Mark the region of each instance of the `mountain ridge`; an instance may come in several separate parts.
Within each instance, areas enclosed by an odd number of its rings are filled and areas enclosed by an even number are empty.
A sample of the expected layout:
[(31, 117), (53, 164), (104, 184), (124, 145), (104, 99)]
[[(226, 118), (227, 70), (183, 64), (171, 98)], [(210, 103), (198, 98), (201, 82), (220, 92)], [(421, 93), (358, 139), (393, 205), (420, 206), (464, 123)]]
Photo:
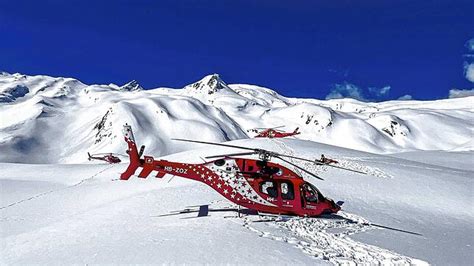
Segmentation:
[(296, 138), (377, 153), (388, 153), (424, 150), (473, 150), (472, 139), (474, 112), (472, 105), (474, 97), (429, 101), (393, 101), (372, 103), (348, 99), (327, 100), (288, 98), (268, 88), (245, 84), (227, 84), (216, 74), (209, 75), (180, 89), (160, 88), (146, 90), (135, 80), (122, 86), (114, 85), (87, 85), (76, 79), (60, 77), (56, 78), (42, 75), (32, 76), (2, 73), (0, 77), (0, 148), (3, 152), (0, 156), (0, 162), (19, 162), (28, 161), (37, 163), (58, 162), (68, 163), (83, 162), (87, 151), (124, 153), (120, 128), (127, 122), (134, 127), (139, 140), (146, 144), (149, 154), (164, 155), (185, 150), (195, 146), (172, 142), (171, 138), (179, 137), (219, 142), (253, 137), (256, 133), (251, 129), (284, 125), (287, 132), (299, 126), (302, 134)]

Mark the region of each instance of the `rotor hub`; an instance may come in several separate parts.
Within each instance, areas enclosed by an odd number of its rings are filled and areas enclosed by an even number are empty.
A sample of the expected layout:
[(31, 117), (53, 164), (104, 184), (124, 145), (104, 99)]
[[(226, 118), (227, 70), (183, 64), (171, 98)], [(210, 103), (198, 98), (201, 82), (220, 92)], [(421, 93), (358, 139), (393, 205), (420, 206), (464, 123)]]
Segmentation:
[(260, 150), (256, 151), (258, 152), (259, 159), (263, 161), (267, 161), (266, 162), (271, 160), (273, 155), (271, 152), (264, 150)]

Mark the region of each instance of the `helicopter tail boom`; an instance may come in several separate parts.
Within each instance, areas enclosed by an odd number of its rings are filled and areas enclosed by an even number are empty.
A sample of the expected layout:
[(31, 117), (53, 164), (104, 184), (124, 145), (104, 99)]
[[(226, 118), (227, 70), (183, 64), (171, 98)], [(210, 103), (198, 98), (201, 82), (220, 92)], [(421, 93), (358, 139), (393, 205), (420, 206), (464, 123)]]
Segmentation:
[[(140, 159), (140, 155), (137, 149), (134, 136), (130, 125), (126, 124), (123, 129), (124, 138), (128, 145), (128, 148), (126, 152), (129, 156), (130, 160), (129, 166), (127, 167), (126, 171), (122, 173), (120, 179), (125, 180), (127, 180), (134, 174), (138, 167), (142, 165), (142, 163)], [(143, 153), (143, 147), (142, 145), (141, 153)]]

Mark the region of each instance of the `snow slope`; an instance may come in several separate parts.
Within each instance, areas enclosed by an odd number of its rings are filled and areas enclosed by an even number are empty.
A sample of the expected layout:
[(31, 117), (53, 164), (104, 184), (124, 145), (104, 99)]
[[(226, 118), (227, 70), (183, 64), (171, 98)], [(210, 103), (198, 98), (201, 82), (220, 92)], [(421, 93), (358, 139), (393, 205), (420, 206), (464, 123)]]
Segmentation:
[[(307, 169), (318, 173), (327, 181), (319, 181), (309, 178), (326, 196), (345, 201), (341, 219), (329, 218), (320, 219), (298, 218), (281, 221), (257, 222), (262, 219), (252, 215), (237, 219), (231, 211), (211, 212), (209, 217), (196, 218), (196, 213), (162, 217), (158, 216), (193, 205), (210, 204), (211, 209), (233, 207), (218, 194), (205, 185), (175, 177), (117, 180), (126, 165), (89, 164), (41, 165), (2, 163), (0, 177), (1, 192), (0, 205), (0, 224), (1, 232), (0, 261), (4, 264), (29, 263), (170, 263), (293, 264), (360, 263), (401, 265), (430, 263), (437, 265), (469, 265), (473, 260), (474, 213), (472, 208), (473, 164), (450, 168), (440, 165), (422, 163), (352, 150), (301, 140), (285, 140), (251, 139), (230, 142), (239, 145), (262, 147), (289, 154), (296, 154), (310, 158), (323, 154), (336, 158), (343, 165), (372, 173), (367, 175), (306, 165)], [(231, 149), (196, 146), (188, 147), (198, 149), (164, 157), (169, 160), (200, 162), (200, 157), (235, 150)], [(363, 225), (366, 221), (423, 234), (419, 236)], [(426, 151), (422, 154), (438, 157), (437, 153)]]
[(170, 138), (186, 138), (213, 141), (223, 141), (249, 138), (256, 134), (253, 128), (285, 125), (288, 132), (299, 126), (301, 133), (297, 138), (377, 153), (389, 153), (425, 150), (449, 150), (464, 151), (473, 149), (472, 141), (474, 126), (473, 97), (424, 102), (418, 101), (394, 101), (378, 103), (367, 103), (349, 99), (323, 101), (312, 99), (287, 98), (270, 89), (244, 84), (227, 85), (218, 75), (210, 75), (181, 89), (159, 88), (145, 91), (135, 80), (120, 87), (114, 84), (104, 85), (88, 85), (71, 78), (56, 78), (45, 76), (31, 76), (2, 73), (0, 78), (0, 161), (7, 162), (52, 163), (80, 163), (87, 159), (86, 152), (109, 152), (124, 153), (119, 144), (121, 127), (125, 123), (131, 124), (149, 152), (158, 155), (164, 155), (186, 150), (187, 146), (170, 140)]

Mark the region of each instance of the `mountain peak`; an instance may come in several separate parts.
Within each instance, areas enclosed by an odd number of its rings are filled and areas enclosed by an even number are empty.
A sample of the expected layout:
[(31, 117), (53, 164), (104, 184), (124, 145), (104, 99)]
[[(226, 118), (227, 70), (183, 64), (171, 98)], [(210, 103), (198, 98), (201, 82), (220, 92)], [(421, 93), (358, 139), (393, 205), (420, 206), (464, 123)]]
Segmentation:
[(119, 88), (119, 90), (124, 91), (135, 91), (144, 90), (144, 89), (136, 80), (132, 80)]
[(216, 92), (224, 89), (228, 89), (231, 90), (226, 83), (222, 80), (218, 74), (212, 74), (206, 76), (199, 81), (196, 82), (185, 87), (186, 88), (192, 91), (210, 94), (212, 94)]

